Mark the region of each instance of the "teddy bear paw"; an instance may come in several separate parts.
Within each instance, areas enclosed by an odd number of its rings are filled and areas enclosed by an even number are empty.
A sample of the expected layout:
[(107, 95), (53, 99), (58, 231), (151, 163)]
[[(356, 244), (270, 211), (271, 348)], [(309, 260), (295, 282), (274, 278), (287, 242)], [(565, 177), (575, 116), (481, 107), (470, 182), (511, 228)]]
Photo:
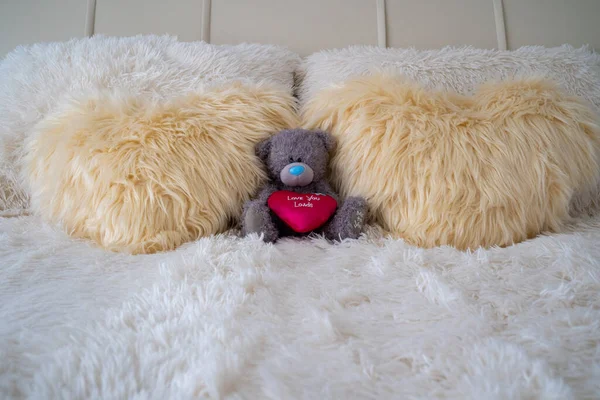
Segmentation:
[(364, 199), (357, 197), (351, 197), (346, 200), (345, 205), (347, 217), (345, 237), (355, 239), (359, 237), (363, 230), (366, 217), (366, 211), (367, 205)]
[(357, 197), (350, 197), (346, 199), (325, 232), (327, 238), (331, 240), (357, 239), (360, 235), (362, 233), (367, 214), (367, 205), (364, 199)]
[(268, 207), (262, 207), (256, 206), (254, 207), (249, 207), (246, 211), (244, 217), (243, 231), (244, 235), (255, 233), (263, 236), (263, 241), (268, 243), (275, 242), (279, 236), (278, 231), (272, 221)]

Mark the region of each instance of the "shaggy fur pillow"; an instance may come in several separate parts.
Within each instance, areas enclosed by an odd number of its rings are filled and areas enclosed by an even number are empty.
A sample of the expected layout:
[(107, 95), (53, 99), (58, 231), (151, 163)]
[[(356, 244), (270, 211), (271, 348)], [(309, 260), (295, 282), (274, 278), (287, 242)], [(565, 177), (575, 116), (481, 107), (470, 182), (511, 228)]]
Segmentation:
[(52, 113), (69, 97), (74, 96), (81, 98), (106, 90), (161, 101), (167, 101), (191, 93), (203, 92), (209, 89), (240, 81), (251, 85), (262, 83), (275, 86), (288, 93), (292, 93), (293, 73), (300, 61), (300, 57), (289, 50), (276, 46), (254, 44), (226, 45), (214, 45), (201, 42), (180, 42), (173, 36), (142, 35), (133, 37), (107, 37), (100, 34), (90, 38), (74, 39), (67, 42), (45, 43), (17, 48), (0, 61), (0, 216), (3, 211), (28, 209), (29, 203), (29, 194), (17, 179), (21, 172), (17, 169), (25, 139), (29, 137), (35, 125)]
[(599, 178), (598, 139), (600, 132), (593, 112), (579, 100), (563, 93), (552, 84), (539, 80), (514, 81), (484, 86), (471, 97), (448, 93), (430, 91), (392, 76), (376, 75), (352, 80), (320, 91), (304, 106), (305, 127), (329, 130), (338, 138), (338, 150), (331, 163), (333, 180), (342, 195), (366, 196), (377, 221), (392, 233), (418, 246), (450, 245), (463, 249), (485, 246), (506, 246), (532, 237), (544, 231), (558, 231), (569, 218), (570, 204), (574, 197), (589, 198)]
[(47, 220), (61, 224), (74, 236), (92, 239), (107, 249), (143, 253), (173, 249), (181, 243), (226, 229), (230, 219), (238, 219), (243, 204), (266, 179), (261, 162), (255, 155), (254, 146), (274, 132), (297, 125), (293, 97), (288, 92), (262, 85), (231, 84), (164, 102), (150, 100), (144, 97), (108, 94), (74, 100), (42, 120), (25, 143), (24, 176), (30, 190), (33, 209)]
[[(541, 76), (555, 83), (568, 94), (577, 96), (591, 104), (596, 113), (600, 112), (600, 54), (594, 52), (588, 47), (575, 48), (569, 45), (556, 47), (528, 46), (511, 51), (478, 49), (470, 47), (447, 47), (442, 49), (428, 50), (385, 48), (370, 46), (352, 46), (344, 49), (326, 50), (311, 55), (305, 59), (296, 72), (300, 84), (297, 90), (301, 106), (309, 101), (324, 88), (344, 83), (348, 79), (359, 76), (366, 76), (383, 73), (403, 76), (427, 89), (437, 89), (464, 95), (472, 95), (479, 86), (490, 82), (533, 78)], [(596, 203), (585, 201), (576, 201), (572, 203), (572, 212), (592, 212), (600, 208), (600, 199)], [(600, 198), (600, 180), (596, 189), (595, 198)]]

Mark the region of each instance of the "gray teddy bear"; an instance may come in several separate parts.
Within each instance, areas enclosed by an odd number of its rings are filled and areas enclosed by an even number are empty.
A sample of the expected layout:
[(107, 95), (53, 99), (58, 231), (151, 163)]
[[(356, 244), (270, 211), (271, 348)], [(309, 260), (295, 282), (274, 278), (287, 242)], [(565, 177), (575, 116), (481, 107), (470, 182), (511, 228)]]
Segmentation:
[[(257, 145), (256, 154), (266, 165), (270, 181), (259, 193), (256, 198), (245, 203), (242, 216), (242, 231), (244, 235), (252, 233), (264, 234), (263, 238), (265, 242), (275, 242), (279, 237), (304, 235), (311, 232), (322, 233), (328, 240), (342, 240), (348, 238), (357, 239), (362, 232), (367, 212), (367, 205), (365, 199), (358, 197), (349, 197), (342, 203), (327, 181), (326, 176), (330, 153), (336, 144), (334, 138), (327, 132), (296, 129), (282, 131)], [(299, 224), (308, 227), (309, 231), (297, 228)], [(321, 218), (318, 222), (309, 221)], [(312, 228), (311, 223), (319, 225)]]

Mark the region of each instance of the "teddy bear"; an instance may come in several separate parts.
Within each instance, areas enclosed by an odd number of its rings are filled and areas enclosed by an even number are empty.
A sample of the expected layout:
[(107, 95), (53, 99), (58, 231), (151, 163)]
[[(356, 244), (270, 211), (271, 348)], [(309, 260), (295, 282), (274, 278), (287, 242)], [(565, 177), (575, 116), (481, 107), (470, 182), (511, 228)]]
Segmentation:
[(326, 178), (330, 153), (334, 150), (335, 140), (328, 132), (299, 129), (288, 129), (280, 132), (257, 144), (255, 153), (265, 164), (268, 174), (269, 181), (259, 192), (257, 196), (244, 204), (241, 223), (243, 236), (252, 233), (262, 234), (265, 242), (272, 243), (285, 236), (302, 236), (314, 232), (332, 241), (358, 238), (362, 232), (367, 214), (367, 203), (362, 197), (348, 197), (342, 202), (330, 186)]

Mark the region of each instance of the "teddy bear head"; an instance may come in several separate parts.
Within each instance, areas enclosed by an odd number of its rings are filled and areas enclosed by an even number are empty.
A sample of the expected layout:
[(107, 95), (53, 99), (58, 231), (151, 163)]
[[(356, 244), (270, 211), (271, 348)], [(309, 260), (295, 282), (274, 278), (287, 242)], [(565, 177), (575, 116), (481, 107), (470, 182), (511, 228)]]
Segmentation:
[(329, 134), (322, 131), (313, 131), (301, 129), (291, 129), (282, 131), (259, 143), (256, 148), (257, 155), (262, 159), (266, 166), (271, 179), (292, 187), (305, 186), (320, 180), (325, 179), (329, 160), (329, 155), (335, 145), (335, 139)]

